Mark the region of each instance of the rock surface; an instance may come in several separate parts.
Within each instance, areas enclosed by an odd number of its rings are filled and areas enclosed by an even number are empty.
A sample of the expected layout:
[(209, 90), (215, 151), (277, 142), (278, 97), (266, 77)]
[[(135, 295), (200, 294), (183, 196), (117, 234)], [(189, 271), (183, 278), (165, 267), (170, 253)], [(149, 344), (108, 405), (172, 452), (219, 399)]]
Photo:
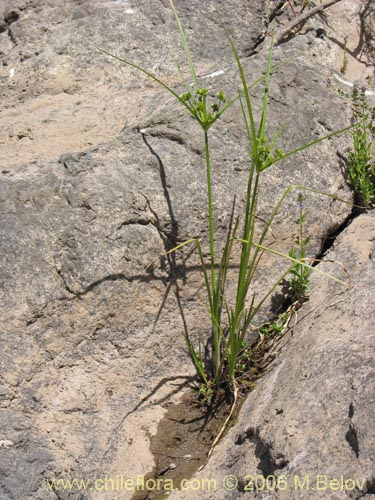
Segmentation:
[[(148, 443), (171, 400), (176, 400), (194, 375), (181, 333), (186, 322), (193, 335), (205, 333), (210, 322), (197, 297), (203, 286), (195, 256), (186, 251), (159, 260), (146, 272), (145, 267), (159, 255), (192, 236), (207, 238), (203, 140), (194, 124), (165, 93), (135, 72), (96, 52), (98, 46), (118, 52), (149, 68), (180, 89), (171, 50), (179, 40), (168, 1), (64, 1), (62, 6), (47, 0), (5, 0), (0, 6), (0, 84), (2, 124), (0, 130), (1, 175), (0, 180), (1, 311), (0, 326), (0, 499), (114, 498), (112, 492), (50, 492), (45, 480), (64, 478), (90, 479), (121, 474), (131, 477), (148, 472), (154, 463)], [(284, 123), (285, 129), (281, 145), (285, 151), (349, 123), (350, 109), (335, 87), (325, 64), (336, 52), (334, 42), (317, 40), (309, 32), (275, 49), (275, 62), (284, 60), (304, 49), (305, 54), (281, 67), (271, 84), (270, 136)], [(257, 78), (264, 68), (266, 54), (260, 53), (248, 58), (265, 32), (268, 2), (225, 2), (219, 10), (215, 1), (176, 3), (187, 31), (200, 77), (223, 69), (223, 73), (207, 80), (215, 91), (223, 86), (228, 96), (237, 94), (238, 77), (219, 23), (223, 17), (238, 47), (247, 73)], [(326, 142), (265, 173), (259, 212), (264, 219), (289, 183), (303, 184), (351, 201), (337, 154), (342, 153), (351, 139), (346, 135)], [(212, 131), (213, 163), (217, 245), (222, 245), (235, 194), (238, 214), (243, 206), (247, 159), (239, 106), (230, 110)], [(306, 200), (308, 215), (306, 230), (311, 238), (310, 255), (319, 254), (324, 238), (343, 223), (350, 212), (350, 205), (312, 194)], [(281, 249), (288, 249), (293, 238), (296, 196), (288, 198), (272, 229)], [(268, 286), (283, 263), (267, 258), (256, 282), (259, 290)], [(348, 426), (363, 414), (370, 415), (366, 405), (353, 400), (354, 415), (343, 422)], [(259, 118), (261, 88), (254, 88), (253, 101)], [(329, 371), (320, 376), (329, 384), (336, 384)], [(325, 59), (315, 60), (323, 42)], [(349, 413), (349, 396), (345, 395), (343, 405)], [(130, 492), (121, 492), (121, 498), (131, 498)], [(182, 52), (173, 55), (182, 64)]]
[[(65, 0), (57, 3), (53, 0), (2, 0), (0, 8), (0, 19), (3, 23), (0, 33), (0, 55), (3, 63), (0, 72), (0, 86), (2, 121), (0, 132), (0, 154), (7, 167), (19, 165), (26, 161), (54, 159), (67, 151), (87, 148), (115, 137), (123, 127), (133, 128), (146, 113), (155, 94), (155, 86), (136, 72), (118, 64), (98, 52), (99, 47), (120, 55), (146, 67), (171, 83), (179, 79), (175, 63), (183, 63), (183, 52), (174, 50), (178, 44), (178, 33), (168, 0), (149, 0), (128, 1), (120, 0), (91, 0), (81, 1)], [(202, 76), (218, 70), (221, 62), (230, 58), (229, 48), (220, 25), (220, 19), (225, 19), (242, 53), (253, 49), (258, 38), (264, 32), (264, 1), (254, 1), (251, 8), (238, 1), (226, 1), (219, 10), (214, 0), (207, 0), (204, 8), (199, 1), (190, 1), (186, 7), (182, 1), (181, 17), (193, 42), (192, 53), (199, 61), (198, 72)], [(204, 14), (206, 27), (197, 29)]]

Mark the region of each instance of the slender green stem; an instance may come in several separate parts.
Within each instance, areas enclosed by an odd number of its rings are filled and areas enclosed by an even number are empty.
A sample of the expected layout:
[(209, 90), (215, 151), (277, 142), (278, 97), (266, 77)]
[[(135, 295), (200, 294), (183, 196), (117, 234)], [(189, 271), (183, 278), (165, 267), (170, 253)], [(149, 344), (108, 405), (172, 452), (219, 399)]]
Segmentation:
[(248, 273), (250, 255), (253, 249), (252, 244), (254, 236), (255, 224), (255, 219), (257, 206), (259, 183), (260, 174), (256, 171), (254, 186), (252, 186), (253, 182), (249, 182), (247, 194), (246, 205), (245, 225), (243, 234), (244, 236), (243, 240), (249, 242), (248, 244), (244, 243), (242, 245), (242, 249), (240, 263), (240, 270), (238, 280), (236, 306), (236, 312), (235, 314), (236, 318), (240, 318), (243, 310), (250, 282), (246, 277)]
[(215, 286), (215, 258), (214, 237), (213, 214), (212, 190), (211, 179), (211, 174), (210, 155), (209, 150), (208, 131), (204, 130), (205, 142), (205, 152), (206, 166), (207, 184), (208, 204), (209, 226), (209, 235), (210, 251), (211, 273), (211, 285), (212, 293), (214, 296)]
[(214, 302), (212, 311), (215, 317), (212, 318), (213, 342), (214, 346), (213, 347), (214, 351), (213, 355), (214, 359), (213, 367), (214, 373), (214, 378), (218, 379), (220, 373), (221, 361), (220, 336), (220, 332), (215, 320), (218, 313), (217, 308), (218, 300), (221, 299), (217, 296), (216, 289), (215, 264), (214, 226), (213, 221), (213, 212), (212, 189), (211, 173), (210, 156), (209, 149), (208, 130), (204, 130), (205, 144), (205, 156), (206, 164), (207, 186), (208, 209), (209, 221), (209, 233), (210, 255), (211, 279), (211, 294)]

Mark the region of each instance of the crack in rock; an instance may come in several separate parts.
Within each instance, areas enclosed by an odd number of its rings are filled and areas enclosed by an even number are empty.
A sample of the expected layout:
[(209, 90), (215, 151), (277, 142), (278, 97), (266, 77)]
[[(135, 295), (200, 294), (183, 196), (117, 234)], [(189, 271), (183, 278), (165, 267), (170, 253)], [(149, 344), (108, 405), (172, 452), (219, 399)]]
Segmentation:
[[(345, 439), (348, 443), (355, 454), (357, 459), (359, 458), (359, 448), (358, 433), (356, 428), (352, 421), (349, 424), (349, 428), (345, 436)], [(353, 403), (350, 403), (349, 408), (348, 416), (351, 420), (352, 419), (354, 415), (354, 407)]]

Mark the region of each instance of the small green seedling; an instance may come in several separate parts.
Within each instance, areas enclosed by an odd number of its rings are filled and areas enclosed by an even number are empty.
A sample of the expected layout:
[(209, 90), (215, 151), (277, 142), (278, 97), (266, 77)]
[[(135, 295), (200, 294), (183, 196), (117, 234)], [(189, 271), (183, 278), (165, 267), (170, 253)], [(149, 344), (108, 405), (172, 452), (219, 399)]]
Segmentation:
[(307, 261), (306, 247), (310, 240), (304, 236), (304, 224), (307, 218), (307, 214), (304, 209), (304, 199), (301, 193), (298, 196), (298, 202), (299, 218), (294, 222), (298, 225), (299, 230), (295, 240), (297, 247), (289, 251), (289, 256), (299, 262), (293, 264), (289, 272), (288, 278), (287, 292), (293, 303), (296, 302), (300, 305), (307, 299), (307, 292), (309, 284), (309, 280), (312, 270), (304, 265)]
[(348, 170), (348, 180), (357, 198), (356, 202), (360, 205), (364, 205), (369, 208), (375, 207), (375, 153), (374, 149), (375, 131), (375, 108), (369, 109), (366, 97), (366, 90), (365, 86), (360, 87), (354, 85), (352, 96), (353, 110), (352, 123), (358, 125), (352, 129), (353, 147), (349, 151), (347, 156)]

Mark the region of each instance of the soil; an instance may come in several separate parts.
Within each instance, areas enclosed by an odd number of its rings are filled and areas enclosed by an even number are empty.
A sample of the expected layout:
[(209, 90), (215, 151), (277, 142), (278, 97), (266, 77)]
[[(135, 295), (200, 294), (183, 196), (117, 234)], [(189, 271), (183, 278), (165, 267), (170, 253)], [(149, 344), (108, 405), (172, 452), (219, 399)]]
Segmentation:
[(232, 407), (232, 398), (229, 394), (221, 396), (213, 408), (208, 408), (197, 400), (197, 390), (191, 390), (183, 396), (180, 402), (168, 404), (168, 410), (163, 419), (159, 422), (156, 434), (150, 438), (150, 448), (156, 464), (150, 472), (144, 476), (131, 500), (162, 500), (168, 497), (172, 488), (179, 490), (183, 481), (191, 478), (195, 472), (205, 465), (209, 453), (215, 440), (226, 424), (222, 438), (230, 427), (234, 425), (245, 398), (249, 391), (255, 387), (255, 383), (252, 383), (238, 396), (233, 414), (228, 424), (225, 423)]
[[(190, 478), (206, 461), (208, 452), (221, 429), (231, 409), (231, 397), (223, 395), (219, 398), (217, 404), (212, 408), (208, 408), (197, 400), (197, 391), (193, 389), (186, 393), (178, 404), (171, 403), (165, 416), (159, 423), (156, 435), (151, 438), (151, 448), (156, 464), (152, 471), (144, 477), (144, 485), (150, 484), (153, 491), (148, 491), (147, 487), (140, 489), (133, 495), (132, 500), (160, 500), (167, 497), (169, 486), (173, 480), (174, 488), (179, 489), (182, 480)], [(160, 480), (161, 490), (153, 487), (154, 481)], [(236, 411), (238, 411), (240, 406), (238, 403)], [(161, 488), (164, 483), (165, 489)]]

